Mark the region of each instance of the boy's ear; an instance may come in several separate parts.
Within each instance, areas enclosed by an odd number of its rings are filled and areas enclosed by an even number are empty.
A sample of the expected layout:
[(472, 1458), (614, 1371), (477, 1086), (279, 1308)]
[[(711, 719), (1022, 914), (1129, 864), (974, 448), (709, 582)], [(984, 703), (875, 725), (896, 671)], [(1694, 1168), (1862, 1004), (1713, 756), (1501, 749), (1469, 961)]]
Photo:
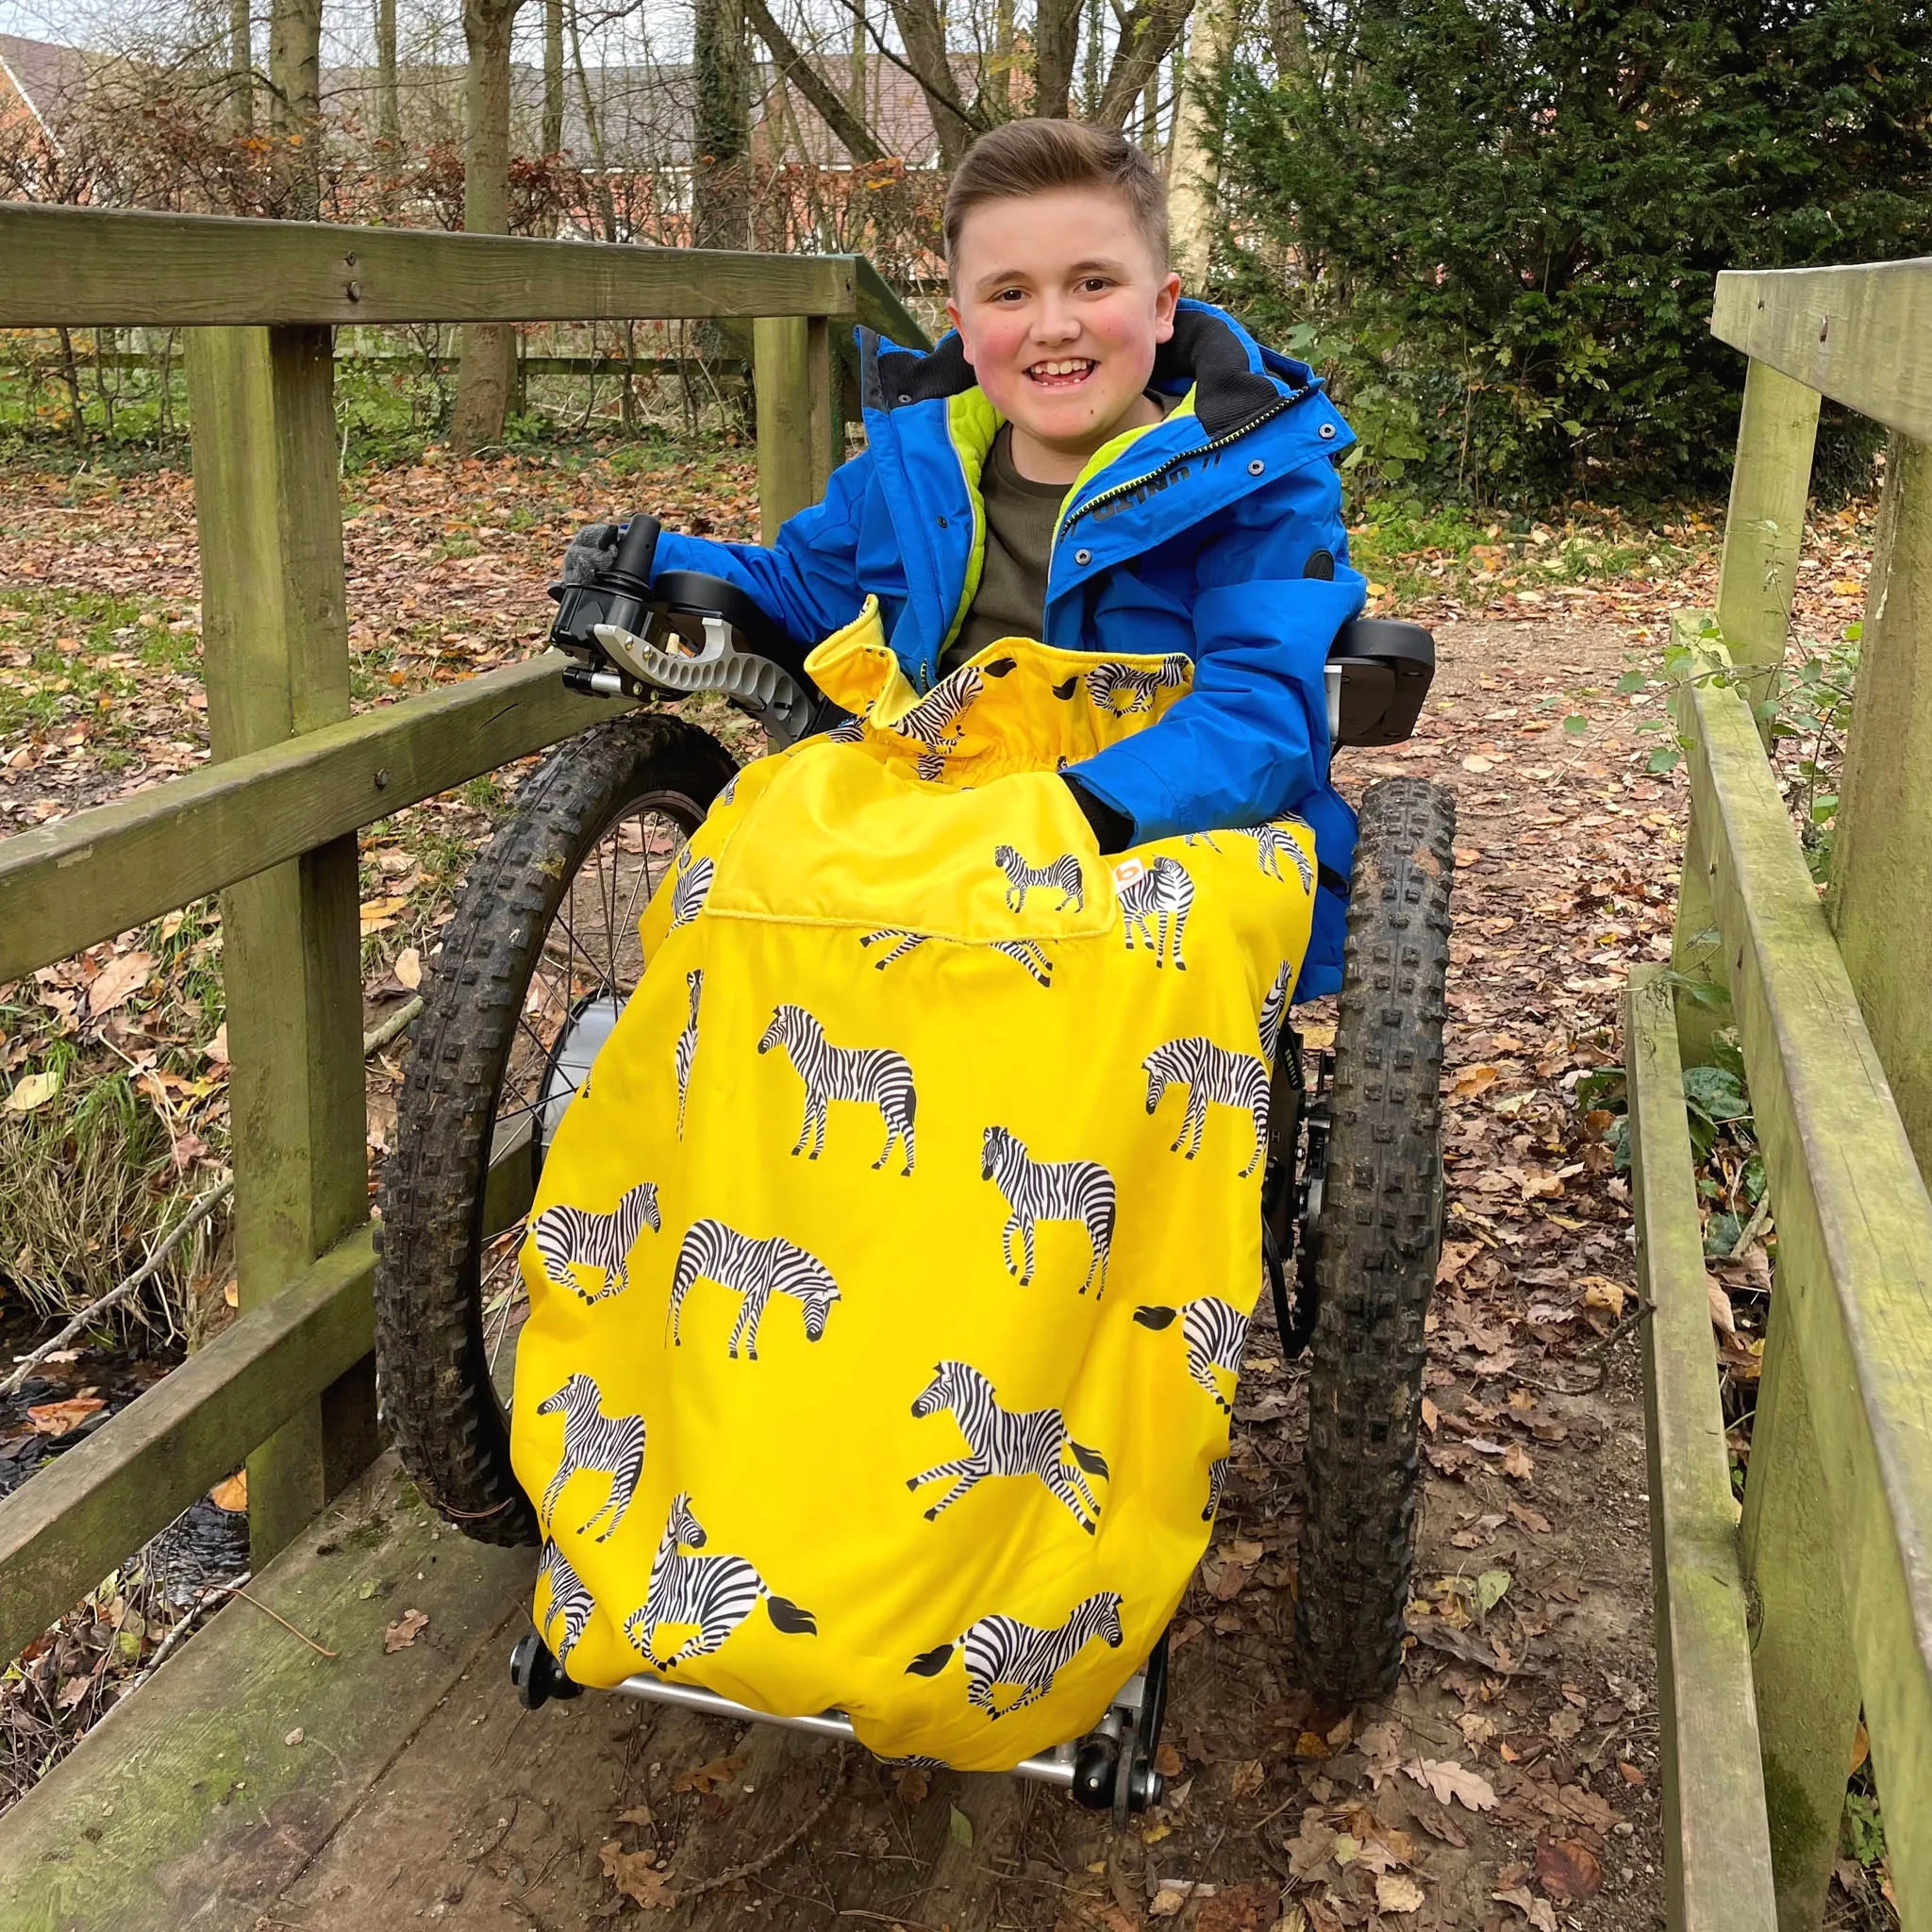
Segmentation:
[(1155, 327), (1155, 337), (1158, 341), (1170, 341), (1174, 333), (1175, 309), (1181, 291), (1181, 281), (1177, 273), (1169, 270), (1157, 294)]

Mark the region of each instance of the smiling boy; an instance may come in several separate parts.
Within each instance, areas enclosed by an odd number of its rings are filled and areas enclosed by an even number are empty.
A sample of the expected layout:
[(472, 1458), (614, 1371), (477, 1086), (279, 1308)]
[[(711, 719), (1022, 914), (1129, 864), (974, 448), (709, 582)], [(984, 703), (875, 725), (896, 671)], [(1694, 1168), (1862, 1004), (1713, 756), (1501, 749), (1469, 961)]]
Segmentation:
[(1335, 634), (1363, 605), (1364, 581), (1348, 567), (1336, 458), (1354, 440), (1307, 365), (1261, 347), (1224, 311), (1184, 297), (1169, 266), (1164, 186), (1149, 158), (1119, 134), (1062, 120), (1008, 123), (979, 140), (955, 173), (944, 214), (954, 329), (929, 353), (911, 352), (861, 330), (861, 391), (869, 447), (835, 473), (824, 501), (788, 521), (770, 548), (663, 535), (658, 565), (730, 576), (795, 638), (813, 642), (845, 626), (875, 594), (893, 653), (919, 692), (1000, 639), (1024, 635), (1070, 651), (1188, 657), (1193, 686), (1159, 721), (1063, 773), (1106, 854), (1161, 838), (1298, 815), (1315, 829), (1321, 881), (1298, 999), (1340, 986), (1342, 898), (1354, 841), (1354, 816), (1328, 784), (1324, 665)]

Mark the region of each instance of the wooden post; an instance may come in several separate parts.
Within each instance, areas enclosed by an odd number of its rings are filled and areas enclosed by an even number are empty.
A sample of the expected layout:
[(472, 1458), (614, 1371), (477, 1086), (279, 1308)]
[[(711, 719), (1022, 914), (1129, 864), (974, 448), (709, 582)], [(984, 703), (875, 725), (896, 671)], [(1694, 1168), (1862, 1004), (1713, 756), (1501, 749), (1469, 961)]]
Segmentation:
[[(1675, 1023), (1683, 1065), (1710, 1064), (1712, 1037), (1731, 1021), (1724, 949), (1711, 895), (1711, 869), (1706, 835), (1693, 802), (1688, 816), (1677, 908), (1673, 935), (1671, 965), (1679, 981), (1675, 1000)], [(1709, 613), (1689, 610), (1672, 612), (1672, 645), (1690, 651), (1691, 675), (1708, 673), (1724, 662), (1704, 630)], [(1679, 730), (1695, 729), (1690, 707), (1676, 704)]]
[[(202, 575), (205, 670), (213, 756), (219, 760), (341, 721), (350, 710), (343, 565), (327, 327), (192, 329), (188, 360)], [(358, 945), (357, 839), (351, 833), (246, 880), (222, 893), (239, 1297), (244, 1310), (279, 1292), (367, 1216), (366, 1134)], [(257, 1568), (291, 1540), (375, 1449), (373, 1363), (367, 1357), (259, 1447), (248, 1460), (252, 1558)]]
[(808, 439), (812, 463), (812, 501), (822, 500), (832, 470), (843, 460), (844, 425), (843, 393), (833, 348), (834, 328), (851, 329), (852, 318), (811, 317), (808, 319), (807, 373), (809, 410)]
[[(1786, 648), (1821, 401), (1819, 392), (1756, 359), (1748, 362), (1720, 575), (1717, 618), (1735, 663), (1765, 668), (1748, 686), (1753, 709), (1775, 694), (1775, 673)], [(1760, 734), (1768, 738), (1768, 722), (1760, 720)]]
[[(813, 331), (807, 317), (760, 318), (754, 325), (758, 465), (761, 540), (771, 543), (783, 521), (818, 499), (826, 459), (820, 452), (814, 429), (828, 431), (828, 406), (813, 407)], [(816, 337), (822, 360), (827, 337), (822, 318)], [(829, 369), (822, 372), (824, 383), (829, 385)]]
[(1753, 1607), (1753, 1670), (1780, 1932), (1818, 1932), (1837, 1846), (1860, 1698), (1837, 1553), (1839, 1528), (1826, 1493), (1790, 1305), (1794, 1295), (1828, 1292), (1828, 1283), (1796, 1283), (1781, 1267), (1773, 1302), (1745, 1491), (1742, 1528), (1744, 1574)]
[(1891, 439), (1863, 628), (1855, 702), (1840, 793), (1828, 909), (1840, 952), (1922, 1172), (1932, 1175), (1932, 1005), (1926, 997), (1926, 962), (1932, 958), (1932, 445), (1896, 435)]

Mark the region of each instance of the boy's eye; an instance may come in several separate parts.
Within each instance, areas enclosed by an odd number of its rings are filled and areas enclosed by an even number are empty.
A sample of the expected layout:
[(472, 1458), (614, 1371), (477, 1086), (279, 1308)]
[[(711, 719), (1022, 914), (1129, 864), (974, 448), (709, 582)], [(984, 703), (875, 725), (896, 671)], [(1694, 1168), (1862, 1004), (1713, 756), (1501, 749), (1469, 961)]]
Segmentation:
[(991, 299), (995, 303), (1005, 303), (1009, 304), (1024, 298), (1024, 291), (1018, 288), (1008, 288), (996, 291)]
[(1108, 277), (1095, 275), (1084, 278), (1080, 285), (1083, 291), (1092, 293), (1104, 292), (1113, 285)]

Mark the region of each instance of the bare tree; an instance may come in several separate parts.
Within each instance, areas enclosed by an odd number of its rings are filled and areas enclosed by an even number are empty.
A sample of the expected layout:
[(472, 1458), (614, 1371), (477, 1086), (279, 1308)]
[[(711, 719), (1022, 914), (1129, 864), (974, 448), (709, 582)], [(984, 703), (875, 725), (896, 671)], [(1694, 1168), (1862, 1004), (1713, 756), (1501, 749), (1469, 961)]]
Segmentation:
[(563, 49), (564, 0), (544, 0), (543, 86), (541, 152), (546, 157), (561, 152), (564, 97)]
[(282, 186), (284, 212), (291, 219), (314, 220), (320, 213), (322, 158), (321, 58), (322, 0), (275, 0), (271, 16), (270, 73), (271, 127), (276, 139), (276, 171)]
[(253, 129), (254, 60), (252, 40), (251, 0), (229, 0), (228, 16), (229, 123), (236, 137), (247, 137)]
[(1219, 193), (1219, 123), (1222, 96), (1241, 23), (1238, 0), (1198, 0), (1183, 81), (1175, 107), (1170, 180), (1173, 263), (1189, 291), (1199, 291), (1210, 271)]
[[(467, 48), (463, 161), (463, 225), (467, 231), (501, 234), (508, 230), (511, 29), (522, 0), (463, 0), (463, 27)], [(472, 452), (501, 438), (512, 371), (513, 335), (508, 325), (470, 324), (460, 331), (460, 366), (452, 425), (452, 444), (460, 453)]]
[(1104, 88), (1087, 117), (1096, 124), (1121, 129), (1184, 28), (1194, 0), (1134, 0), (1134, 5), (1121, 18), (1119, 39)]
[(1031, 112), (1039, 116), (1060, 118), (1068, 116), (1079, 38), (1081, 0), (1037, 0), (1034, 33), (1034, 96)]
[(750, 147), (749, 69), (744, 0), (695, 0), (693, 18), (694, 109), (692, 142), (692, 241), (699, 247), (744, 248), (747, 244), (749, 213), (748, 158)]
[(883, 159), (886, 150), (862, 117), (862, 109), (840, 94), (780, 25), (763, 0), (743, 0), (749, 22), (771, 54), (782, 83), (795, 83), (811, 108), (844, 148), (854, 164)]

